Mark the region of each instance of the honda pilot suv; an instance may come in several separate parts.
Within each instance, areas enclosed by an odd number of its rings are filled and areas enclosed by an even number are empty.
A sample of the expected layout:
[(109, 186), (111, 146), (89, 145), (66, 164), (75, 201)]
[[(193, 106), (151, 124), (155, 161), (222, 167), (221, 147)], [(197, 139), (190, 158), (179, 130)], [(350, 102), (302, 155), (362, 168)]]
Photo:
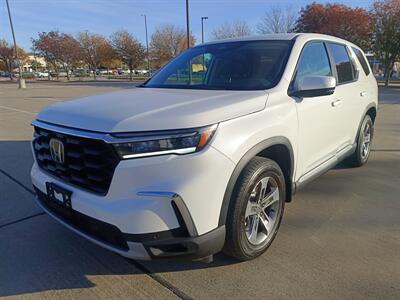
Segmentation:
[(35, 159), (31, 174), (39, 205), (49, 214), (67, 227), (95, 243), (129, 258), (140, 259), (176, 258), (197, 259), (208, 258), (222, 250), (239, 260), (256, 258), (269, 247), (277, 233), (282, 217), (285, 203), (290, 201), (297, 190), (344, 159), (352, 166), (360, 166), (368, 162), (377, 111), (377, 84), (361, 48), (344, 40), (319, 34), (287, 34), (261, 36), (213, 42), (199, 45), (187, 50), (170, 62), (144, 84), (136, 88), (54, 104), (41, 111), (33, 122), (34, 136), (32, 146)]

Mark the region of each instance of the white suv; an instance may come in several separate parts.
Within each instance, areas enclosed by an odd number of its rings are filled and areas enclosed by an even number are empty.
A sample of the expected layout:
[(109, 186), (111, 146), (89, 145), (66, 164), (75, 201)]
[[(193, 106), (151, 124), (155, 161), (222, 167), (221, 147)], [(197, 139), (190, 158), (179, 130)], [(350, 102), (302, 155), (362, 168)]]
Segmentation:
[(51, 105), (42, 111), (33, 122), (35, 130), (33, 149), (35, 160), (31, 173), (39, 204), (58, 221), (91, 241), (129, 258), (148, 259), (175, 257), (194, 259), (204, 258), (223, 250), (242, 261), (253, 258), (266, 251), (276, 234), (283, 214), (284, 205), (300, 187), (345, 159), (354, 166), (361, 166), (368, 160), (377, 108), (377, 84), (361, 49), (346, 41), (325, 35), (309, 34), (284, 34), (214, 42), (192, 47), (173, 60), (140, 87)]

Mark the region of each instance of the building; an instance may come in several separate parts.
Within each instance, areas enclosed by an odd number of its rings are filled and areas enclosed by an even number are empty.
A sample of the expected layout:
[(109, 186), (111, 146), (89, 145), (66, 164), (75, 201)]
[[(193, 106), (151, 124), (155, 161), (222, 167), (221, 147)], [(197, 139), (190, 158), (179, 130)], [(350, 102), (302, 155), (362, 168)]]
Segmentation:
[[(384, 68), (381, 63), (379, 59), (375, 57), (374, 53), (368, 52), (366, 55), (368, 61), (375, 76), (376, 77), (380, 79), (384, 77)], [(400, 61), (396, 61), (394, 65), (391, 75), (391, 78), (398, 79), (400, 79)]]
[(37, 71), (36, 69), (45, 70), (47, 65), (45, 60), (43, 57), (37, 56), (33, 54), (29, 54), (27, 58), (24, 61), (22, 68), (24, 72), (32, 72)]

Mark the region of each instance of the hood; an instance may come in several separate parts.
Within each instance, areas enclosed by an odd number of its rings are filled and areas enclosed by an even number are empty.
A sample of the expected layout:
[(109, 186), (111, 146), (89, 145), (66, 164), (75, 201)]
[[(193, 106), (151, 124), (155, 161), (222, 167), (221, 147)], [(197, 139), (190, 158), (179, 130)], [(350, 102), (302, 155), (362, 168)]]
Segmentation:
[(106, 94), (90, 96), (75, 100), (57, 103), (47, 107), (38, 114), (37, 119), (43, 121), (70, 127), (107, 133), (189, 128), (209, 125), (262, 110), (266, 106), (267, 95), (265, 91), (237, 91), (203, 90), (144, 88), (135, 88)]

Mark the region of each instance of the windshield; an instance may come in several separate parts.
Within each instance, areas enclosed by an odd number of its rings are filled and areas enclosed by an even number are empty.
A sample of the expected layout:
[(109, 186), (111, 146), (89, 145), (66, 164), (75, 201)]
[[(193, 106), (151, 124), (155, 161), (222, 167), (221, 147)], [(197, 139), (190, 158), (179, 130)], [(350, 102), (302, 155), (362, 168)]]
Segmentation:
[(292, 42), (287, 40), (265, 40), (261, 41), (250, 41), (230, 42), (220, 43), (198, 46), (187, 50), (170, 62), (142, 86), (144, 87), (167, 88), (212, 89), (233, 90), (257, 90), (268, 89), (276, 85), (279, 81), (286, 63), (291, 48)]

